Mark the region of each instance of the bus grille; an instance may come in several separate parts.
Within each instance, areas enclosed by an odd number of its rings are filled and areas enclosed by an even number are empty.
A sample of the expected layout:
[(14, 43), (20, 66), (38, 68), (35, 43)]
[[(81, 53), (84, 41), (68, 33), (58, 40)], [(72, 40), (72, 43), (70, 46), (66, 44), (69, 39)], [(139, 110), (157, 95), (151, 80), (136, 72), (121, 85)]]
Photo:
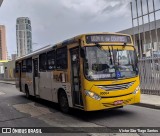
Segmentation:
[(111, 91), (122, 90), (127, 89), (131, 86), (132, 86), (134, 82), (128, 82), (130, 83), (119, 84), (111, 85), (97, 86), (100, 88), (107, 91)]

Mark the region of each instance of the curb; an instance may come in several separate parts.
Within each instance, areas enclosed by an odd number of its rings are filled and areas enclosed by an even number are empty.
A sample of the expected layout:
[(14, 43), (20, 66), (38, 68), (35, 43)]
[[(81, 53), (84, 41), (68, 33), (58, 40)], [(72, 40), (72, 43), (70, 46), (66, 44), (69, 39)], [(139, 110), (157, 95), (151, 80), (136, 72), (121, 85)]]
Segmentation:
[(157, 109), (160, 110), (160, 104), (159, 106), (157, 105), (150, 104), (144, 103), (139, 103), (137, 104), (133, 104), (136, 106), (144, 107), (153, 109)]
[(0, 83), (13, 85), (16, 85), (16, 83), (12, 83), (6, 82), (1, 81), (3, 82), (0, 81)]

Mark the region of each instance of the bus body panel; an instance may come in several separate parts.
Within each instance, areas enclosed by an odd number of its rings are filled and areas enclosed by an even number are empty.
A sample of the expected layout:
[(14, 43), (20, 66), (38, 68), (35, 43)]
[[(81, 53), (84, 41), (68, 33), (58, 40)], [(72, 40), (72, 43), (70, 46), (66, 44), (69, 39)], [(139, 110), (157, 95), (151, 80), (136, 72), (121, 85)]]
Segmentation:
[[(106, 81), (90, 82), (86, 80), (84, 80), (84, 90), (88, 90), (97, 94), (100, 96), (101, 96), (101, 100), (96, 100), (92, 98), (85, 95), (85, 93), (83, 94), (85, 97), (85, 110), (87, 111), (91, 111), (96, 110), (112, 108), (116, 107), (123, 106), (131, 104), (138, 103), (140, 102), (140, 94), (141, 94), (140, 90), (135, 94), (133, 94), (137, 86), (139, 86), (139, 77), (136, 77), (134, 78), (122, 80), (110, 81)], [(123, 90), (117, 90), (109, 91), (103, 90), (97, 87), (97, 86), (106, 85), (115, 85), (120, 84), (127, 83), (134, 82), (134, 84), (127, 89)], [(123, 101), (123, 103), (119, 105), (114, 105), (114, 101), (115, 103), (117, 101)], [(99, 108), (100, 106), (100, 109)]]
[(19, 77), (19, 73), (15, 73), (15, 80), (16, 88), (20, 90)]
[[(25, 93), (26, 90), (25, 89), (26, 89), (25, 87), (27, 86), (29, 91), (29, 94), (34, 96), (34, 92), (33, 92), (33, 85), (32, 85), (33, 80), (32, 79), (33, 77), (32, 77), (32, 73), (22, 73), (22, 78), (21, 79), (22, 92)], [(19, 82), (18, 83), (19, 84)], [(19, 86), (19, 85), (18, 86)], [(19, 88), (19, 87), (18, 88)]]
[[(102, 110), (103, 109), (113, 108), (121, 106), (129, 105), (130, 104), (139, 103), (140, 101), (140, 95), (141, 93), (140, 88), (136, 94), (133, 94), (135, 90), (139, 85), (140, 84), (139, 77), (139, 76), (132, 78), (117, 80), (98, 81), (88, 81), (83, 75), (82, 81), (83, 79), (83, 94), (85, 103), (85, 107), (84, 105), (86, 111)], [(105, 90), (104, 90), (98, 87), (105, 85), (105, 86), (116, 85), (122, 85), (126, 83), (132, 83), (133, 81), (133, 83), (128, 89), (114, 90), (109, 91)], [(96, 100), (90, 97), (86, 96), (85, 91), (86, 90), (93, 92), (97, 94), (101, 97), (101, 100)], [(125, 101), (123, 103), (123, 104), (118, 105), (114, 105), (114, 101), (115, 102), (119, 100)]]
[(26, 73), (26, 79), (24, 84), (27, 85), (28, 89), (30, 95), (34, 96), (33, 83), (33, 74), (31, 73)]
[[(87, 102), (85, 107), (85, 111), (91, 111), (102, 110), (106, 109), (119, 107), (122, 106), (129, 105), (137, 103), (141, 102), (140, 101), (140, 89), (139, 91), (136, 95), (132, 94), (124, 96), (112, 98), (103, 98), (99, 101), (95, 100), (90, 97), (86, 96), (86, 100)], [(113, 103), (117, 101), (123, 101), (123, 103), (118, 105), (116, 105)]]
[[(53, 98), (53, 102), (58, 102), (58, 91), (60, 91), (60, 89), (64, 90), (67, 96), (69, 105), (71, 107), (73, 107), (72, 96), (71, 84), (69, 80), (69, 76), (68, 71), (67, 71), (56, 70), (52, 72), (51, 76), (53, 80), (52, 84)], [(70, 74), (70, 71), (69, 72)]]
[(26, 78), (26, 73), (22, 73), (21, 80), (21, 84), (22, 92), (26, 93), (25, 92), (25, 88)]
[(52, 83), (51, 72), (38, 72), (40, 73), (39, 82), (39, 92), (40, 98), (50, 101), (52, 101)]
[[(137, 86), (139, 86), (140, 80), (139, 82), (139, 77), (134, 77), (136, 78), (132, 78), (120, 80), (104, 81), (95, 81), (91, 82), (87, 80), (84, 77), (84, 90), (88, 90), (96, 93), (102, 97), (114, 97), (118, 96), (125, 95), (132, 93), (133, 93)], [(132, 85), (130, 85), (128, 89), (120, 89), (114, 90), (114, 89), (110, 91), (105, 90), (100, 87), (104, 85), (107, 86), (112, 86), (116, 85), (114, 86), (118, 85), (125, 84), (127, 83), (132, 83)]]
[[(139, 76), (125, 79), (119, 79), (99, 81), (90, 81), (85, 77), (84, 72), (84, 68), (83, 64), (84, 60), (81, 56), (79, 59), (80, 63), (80, 72), (79, 70), (80, 78), (80, 84), (81, 88), (79, 91), (81, 92), (84, 105), (83, 104), (81, 110), (89, 111), (100, 110), (122, 106), (124, 106), (130, 104), (139, 103), (140, 101), (140, 90), (135, 94), (133, 94), (133, 93), (140, 83), (139, 78)], [(64, 70), (58, 69), (51, 70), (49, 71), (47, 70), (43, 72), (44, 71), (39, 71), (38, 87), (39, 91), (39, 97), (43, 99), (58, 103), (58, 92), (61, 88), (62, 89), (64, 90), (66, 94), (68, 99), (69, 107), (79, 108), (80, 107), (74, 104), (74, 103), (72, 71), (71, 58), (70, 50), (78, 47), (93, 46), (93, 44), (87, 44), (85, 40), (86, 35), (82, 35), (72, 38), (71, 44), (68, 41), (67, 45), (63, 45), (62, 43), (56, 45), (55, 49), (62, 48), (62, 47), (67, 46), (68, 60), (67, 59), (68, 67), (68, 68)], [(22, 73), (21, 83), (22, 85), (22, 90), (25, 94), (25, 85), (27, 85), (29, 90), (30, 95), (34, 96), (33, 77), (33, 71), (32, 69), (32, 73)], [(129, 83), (132, 82), (134, 83), (127, 89), (122, 89), (110, 91), (104, 90), (100, 87), (102, 86), (117, 85)], [(49, 51), (53, 50), (53, 47), (51, 47), (32, 54), (27, 56), (34, 58), (35, 56), (38, 60), (39, 63), (39, 55), (42, 53), (46, 53)], [(100, 101), (87, 96), (85, 92), (87, 90), (93, 92), (100, 96), (101, 97)], [(119, 50), (119, 49), (123, 49), (122, 44), (123, 43), (112, 43), (113, 48)], [(16, 86), (19, 87), (19, 83), (18, 79), (20, 75), (19, 73), (16, 73)], [(131, 43), (127, 45), (131, 46), (129, 47), (126, 46), (126, 49), (130, 50), (134, 50), (130, 48), (133, 44), (132, 40), (131, 38)], [(111, 46), (111, 43), (102, 43), (100, 44), (107, 45)], [(26, 58), (25, 57), (15, 61), (19, 62)], [(114, 104), (119, 101), (123, 101), (123, 103), (121, 104)], [(113, 34), (111, 33), (106, 33), (109, 34)], [(99, 34), (103, 34), (105, 33), (101, 33)], [(116, 34), (119, 35), (121, 34)]]

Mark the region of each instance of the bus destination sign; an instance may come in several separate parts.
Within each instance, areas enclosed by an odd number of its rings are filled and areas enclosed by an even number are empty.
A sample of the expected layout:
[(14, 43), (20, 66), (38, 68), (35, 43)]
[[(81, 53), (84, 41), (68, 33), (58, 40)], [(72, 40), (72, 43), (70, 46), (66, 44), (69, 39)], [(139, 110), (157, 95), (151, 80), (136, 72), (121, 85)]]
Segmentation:
[(86, 38), (86, 42), (87, 44), (92, 43), (101, 43), (110, 42), (115, 43), (113, 42), (118, 43), (131, 43), (131, 40), (129, 36), (119, 35), (104, 34), (101, 34), (97, 35), (87, 35)]

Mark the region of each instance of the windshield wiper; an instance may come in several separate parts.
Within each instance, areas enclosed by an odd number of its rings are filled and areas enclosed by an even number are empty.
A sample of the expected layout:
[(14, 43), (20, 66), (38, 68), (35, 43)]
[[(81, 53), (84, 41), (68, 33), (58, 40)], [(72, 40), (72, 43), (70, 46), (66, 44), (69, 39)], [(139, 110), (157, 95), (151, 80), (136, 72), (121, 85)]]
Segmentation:
[(113, 63), (111, 53), (110, 47), (107, 48), (109, 48), (110, 60), (111, 65), (113, 65)]
[[(108, 55), (108, 53), (102, 46), (101, 47), (99, 43), (95, 43), (95, 44), (99, 49), (105, 51)], [(113, 59), (112, 59), (110, 47), (107, 48), (109, 48), (110, 60), (111, 65), (113, 65)], [(112, 52), (113, 54), (113, 49)]]
[(113, 46), (111, 46), (112, 48), (113, 59), (113, 63), (115, 67), (115, 56), (113, 48)]
[(117, 47), (118, 60), (118, 67), (119, 65), (119, 59), (120, 55), (119, 57), (119, 51)]

